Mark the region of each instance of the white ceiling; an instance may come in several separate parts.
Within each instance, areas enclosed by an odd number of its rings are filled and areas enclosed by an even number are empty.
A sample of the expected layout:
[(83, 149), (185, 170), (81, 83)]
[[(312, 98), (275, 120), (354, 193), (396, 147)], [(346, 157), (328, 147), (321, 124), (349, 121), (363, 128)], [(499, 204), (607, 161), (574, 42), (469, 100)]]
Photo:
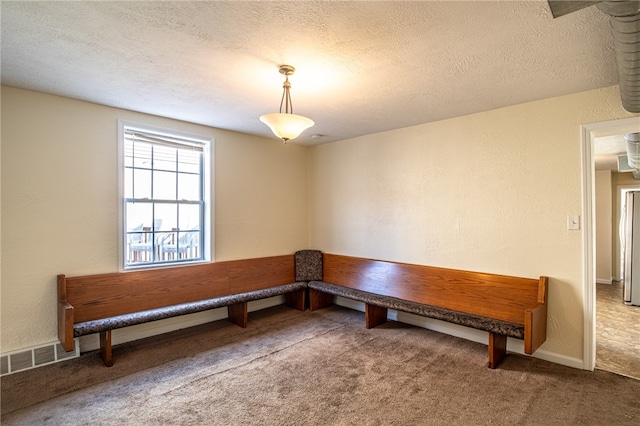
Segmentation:
[(304, 1), (290, 2), (113, 2), (1, 2), (1, 84), (45, 92), (256, 135), (274, 137), (258, 117), (279, 109), (283, 78), (277, 71), (280, 63), (296, 66), (296, 74), (290, 78), (294, 112), (312, 118), (317, 124), (295, 141), (301, 144), (321, 143), (419, 124), (617, 84), (613, 45), (607, 17), (594, 6), (553, 20), (546, 1), (491, 1), (347, 2)]

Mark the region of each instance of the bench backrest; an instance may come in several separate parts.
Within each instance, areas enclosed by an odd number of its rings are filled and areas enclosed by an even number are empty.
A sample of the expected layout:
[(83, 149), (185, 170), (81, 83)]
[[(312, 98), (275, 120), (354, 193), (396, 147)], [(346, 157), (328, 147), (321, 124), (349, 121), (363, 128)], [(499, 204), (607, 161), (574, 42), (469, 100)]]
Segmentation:
[(546, 288), (541, 280), (408, 264), (374, 260), (325, 253), (323, 257), (323, 281), (364, 291), (482, 316), (493, 318), (520, 324), (524, 323), (524, 310), (535, 306), (539, 303), (544, 303)]
[(74, 308), (74, 323), (173, 305), (268, 288), (294, 282), (294, 255), (284, 255), (271, 257), (220, 262), (169, 268), (62, 278), (66, 287), (58, 290), (60, 299), (66, 299)]

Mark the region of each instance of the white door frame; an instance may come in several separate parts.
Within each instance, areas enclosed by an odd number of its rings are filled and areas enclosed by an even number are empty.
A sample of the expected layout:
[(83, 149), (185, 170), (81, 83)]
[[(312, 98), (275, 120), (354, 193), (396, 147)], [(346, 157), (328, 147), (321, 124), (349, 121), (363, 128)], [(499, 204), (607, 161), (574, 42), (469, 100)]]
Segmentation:
[(583, 369), (592, 371), (595, 367), (596, 355), (596, 341), (595, 337), (596, 325), (595, 317), (596, 313), (595, 306), (595, 204), (594, 185), (595, 170), (593, 149), (594, 139), (598, 137), (617, 135), (627, 133), (640, 132), (640, 117), (629, 118), (598, 123), (586, 124), (581, 126), (582, 170), (582, 197), (583, 229), (582, 238), (583, 256), (584, 320)]

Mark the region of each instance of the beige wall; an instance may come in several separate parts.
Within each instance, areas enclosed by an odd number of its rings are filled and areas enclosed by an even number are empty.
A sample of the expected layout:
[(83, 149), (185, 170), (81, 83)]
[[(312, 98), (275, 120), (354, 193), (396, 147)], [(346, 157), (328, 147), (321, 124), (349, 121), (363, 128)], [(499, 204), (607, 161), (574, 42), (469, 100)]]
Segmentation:
[(550, 276), (548, 338), (541, 351), (574, 365), (582, 364), (583, 334), (582, 231), (567, 231), (566, 218), (568, 214), (582, 214), (580, 125), (630, 117), (620, 106), (618, 89), (613, 87), (575, 94), (318, 146), (312, 149), (310, 168), (310, 246), (327, 252), (536, 278), (541, 275)]
[(56, 340), (55, 274), (77, 275), (117, 270), (117, 118), (215, 137), (216, 260), (289, 253), (307, 247), (343, 254), (530, 277), (550, 276), (548, 338), (540, 351), (575, 365), (582, 360), (583, 336), (582, 232), (566, 230), (566, 215), (582, 214), (580, 125), (629, 117), (621, 108), (616, 86), (308, 148), (264, 139), (49, 95), (2, 87), (2, 257), (1, 261), (2, 353)]
[(596, 244), (596, 281), (602, 283), (611, 283), (612, 275), (612, 198), (611, 170), (600, 170), (595, 172), (595, 214), (596, 228), (595, 232)]
[(185, 131), (215, 138), (215, 259), (220, 260), (287, 254), (307, 246), (307, 150), (291, 144), (285, 146), (277, 140), (260, 138), (45, 94), (2, 87), (2, 183), (1, 342), (1, 353), (56, 341), (56, 276), (60, 273), (75, 275), (118, 271), (117, 150), (117, 119)]

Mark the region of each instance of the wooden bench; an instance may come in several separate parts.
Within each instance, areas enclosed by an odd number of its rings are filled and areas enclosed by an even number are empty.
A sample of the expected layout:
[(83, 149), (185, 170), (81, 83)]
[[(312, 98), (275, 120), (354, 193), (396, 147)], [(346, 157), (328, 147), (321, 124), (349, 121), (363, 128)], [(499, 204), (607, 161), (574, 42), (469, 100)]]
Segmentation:
[(331, 304), (335, 295), (364, 302), (366, 327), (371, 328), (387, 321), (387, 310), (392, 309), (437, 319), (489, 332), (489, 367), (494, 369), (506, 354), (507, 336), (524, 340), (524, 352), (531, 355), (546, 339), (547, 301), (547, 277), (532, 279), (375, 260), (321, 253), (317, 252), (315, 256), (322, 257), (321, 268), (308, 283), (311, 310), (321, 309)]
[(60, 342), (66, 351), (74, 350), (74, 338), (95, 333), (100, 333), (100, 353), (106, 366), (113, 365), (111, 341), (111, 331), (119, 328), (202, 311), (227, 306), (229, 321), (242, 327), (247, 327), (247, 305), (249, 301), (281, 295), (285, 295), (286, 304), (291, 307), (303, 311), (305, 307), (306, 282), (295, 280), (293, 255), (280, 256), (203, 264), (169, 268), (72, 277), (58, 276), (58, 333)]

